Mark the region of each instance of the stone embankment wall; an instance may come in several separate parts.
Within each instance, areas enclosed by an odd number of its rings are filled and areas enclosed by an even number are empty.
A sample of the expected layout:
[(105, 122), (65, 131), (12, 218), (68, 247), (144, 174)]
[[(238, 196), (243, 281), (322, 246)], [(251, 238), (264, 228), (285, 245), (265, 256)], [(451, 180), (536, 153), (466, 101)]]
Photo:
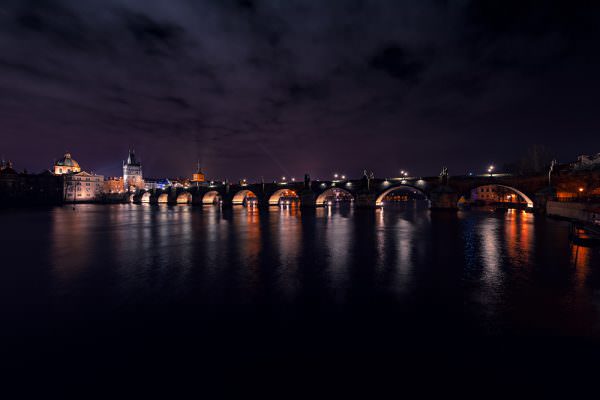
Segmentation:
[(591, 223), (600, 223), (600, 204), (581, 203), (571, 202), (566, 202), (548, 201), (546, 205), (546, 211), (548, 216), (558, 217), (570, 220)]

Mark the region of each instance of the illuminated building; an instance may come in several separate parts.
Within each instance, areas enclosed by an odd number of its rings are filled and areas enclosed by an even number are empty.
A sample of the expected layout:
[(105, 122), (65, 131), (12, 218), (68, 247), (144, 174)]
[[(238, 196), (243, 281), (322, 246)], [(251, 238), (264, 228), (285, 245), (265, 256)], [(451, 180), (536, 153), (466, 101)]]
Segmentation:
[(172, 186), (172, 182), (168, 179), (164, 178), (160, 179), (158, 179), (149, 178), (144, 181), (144, 187), (146, 190), (161, 189), (165, 189), (171, 186)]
[(82, 171), (82, 172), (67, 174), (64, 175), (64, 200), (68, 202), (87, 202), (99, 200), (99, 196), (101, 195), (103, 187), (103, 176), (89, 173)]
[(138, 189), (144, 189), (144, 182), (142, 172), (142, 165), (136, 158), (134, 150), (129, 150), (127, 161), (123, 161), (123, 175), (124, 189), (127, 191), (134, 191)]
[(192, 178), (191, 182), (195, 184), (197, 183), (201, 183), (205, 182), (205, 175), (202, 171), (200, 165), (200, 163), (198, 163), (197, 170), (192, 176)]
[(473, 189), (471, 193), (471, 199), (472, 201), (488, 203), (496, 203), (500, 202), (505, 203), (520, 203), (524, 200), (516, 193), (509, 189), (496, 185), (486, 185)]
[(574, 170), (591, 170), (600, 168), (600, 153), (593, 155), (581, 155), (578, 157), (576, 162), (572, 164)]
[(177, 188), (180, 187), (184, 187), (186, 188), (190, 186), (190, 180), (186, 178), (174, 178), (170, 180), (172, 185), (172, 186)]
[(123, 177), (109, 177), (104, 181), (103, 186), (103, 192), (106, 193), (120, 193), (124, 192), (124, 184)]
[(77, 173), (81, 172), (81, 168), (79, 164), (73, 158), (72, 160), (71, 154), (67, 152), (63, 157), (54, 163), (53, 170), (54, 175), (60, 175), (73, 173)]
[(492, 185), (485, 185), (487, 186), (482, 186), (472, 190), (471, 199), (475, 201), (492, 202), (499, 202), (499, 197), (496, 191), (496, 186)]

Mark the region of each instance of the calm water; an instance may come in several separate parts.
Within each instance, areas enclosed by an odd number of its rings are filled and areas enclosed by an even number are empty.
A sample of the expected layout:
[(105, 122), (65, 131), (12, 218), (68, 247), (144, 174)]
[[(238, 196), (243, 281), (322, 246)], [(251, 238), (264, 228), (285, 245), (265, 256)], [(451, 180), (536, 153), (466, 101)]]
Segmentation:
[(432, 213), (415, 203), (406, 207), (378, 210), (332, 209), (305, 210), (272, 208), (268, 210), (212, 207), (128, 205), (84, 205), (44, 210), (9, 210), (0, 212), (2, 353), (3, 377), (54, 390), (95, 387), (109, 393), (116, 388), (136, 394), (158, 391), (219, 395), (271, 388), (284, 398), (319, 387), (334, 393), (362, 390), (371, 395), (377, 388), (436, 382), (450, 388), (469, 382), (533, 386), (553, 380), (590, 380), (600, 359), (600, 251), (571, 245), (567, 239), (569, 224), (514, 210), (502, 216), (484, 211)]

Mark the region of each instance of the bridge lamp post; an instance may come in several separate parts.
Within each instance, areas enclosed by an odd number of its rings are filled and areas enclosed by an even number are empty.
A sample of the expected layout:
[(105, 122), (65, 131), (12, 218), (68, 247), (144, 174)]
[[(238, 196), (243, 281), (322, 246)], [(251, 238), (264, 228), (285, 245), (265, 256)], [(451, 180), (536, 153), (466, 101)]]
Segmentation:
[(488, 173), (491, 175), (489, 176), (493, 176), (493, 171), (495, 167), (492, 165), (491, 164), (488, 168)]

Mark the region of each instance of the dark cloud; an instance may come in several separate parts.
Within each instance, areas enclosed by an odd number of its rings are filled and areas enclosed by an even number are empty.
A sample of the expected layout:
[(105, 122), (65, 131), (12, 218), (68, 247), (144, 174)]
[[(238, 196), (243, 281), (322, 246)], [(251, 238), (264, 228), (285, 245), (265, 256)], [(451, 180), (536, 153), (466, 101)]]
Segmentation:
[(141, 13), (137, 13), (126, 11), (121, 11), (120, 13), (128, 30), (147, 54), (153, 54), (166, 55), (170, 52), (177, 51), (182, 45), (184, 30), (176, 24), (167, 22), (161, 22), (153, 19)]
[(370, 66), (376, 69), (383, 70), (391, 76), (398, 79), (407, 81), (416, 82), (424, 69), (423, 63), (415, 60), (411, 60), (407, 55), (405, 50), (396, 45), (392, 45), (383, 49), (371, 58), (369, 62)]
[(181, 109), (189, 109), (191, 106), (188, 101), (182, 98), (173, 96), (169, 96), (161, 98), (158, 100), (173, 104), (175, 106)]
[(135, 145), (150, 175), (182, 175), (190, 172), (199, 158), (212, 176), (228, 178), (311, 174), (323, 176), (337, 169), (353, 175), (366, 166), (382, 175), (393, 175), (399, 167), (423, 174), (436, 173), (441, 165), (448, 165), (454, 174), (476, 169), (488, 163), (514, 159), (531, 144), (542, 143), (556, 150), (561, 159), (569, 159), (582, 152), (600, 152), (596, 103), (600, 90), (598, 44), (600, 6), (592, 2), (536, 1), (382, 1), (224, 0), (151, 2), (139, 0), (6, 1), (0, 3), (0, 131), (2, 152), (30, 170), (41, 169), (68, 148), (86, 168), (109, 174), (118, 173), (120, 161), (129, 146)]

